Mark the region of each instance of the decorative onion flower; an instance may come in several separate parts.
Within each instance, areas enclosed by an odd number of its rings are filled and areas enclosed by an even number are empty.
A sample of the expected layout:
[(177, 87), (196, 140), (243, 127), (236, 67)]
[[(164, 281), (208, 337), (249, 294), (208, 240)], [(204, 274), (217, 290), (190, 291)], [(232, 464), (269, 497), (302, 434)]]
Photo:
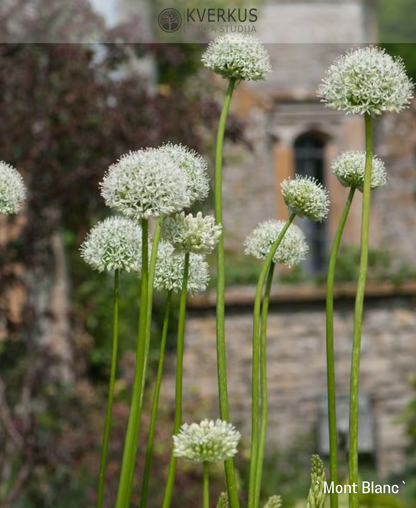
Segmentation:
[(282, 501), (281, 496), (279, 496), (275, 495), (275, 496), (270, 497), (264, 508), (281, 508), (282, 504)]
[(399, 112), (408, 106), (413, 94), (414, 85), (408, 77), (402, 59), (398, 57), (393, 58), (382, 49), (374, 47), (368, 47), (350, 51), (345, 55), (339, 57), (327, 71), (324, 79), (318, 90), (318, 95), (327, 106), (347, 113), (360, 114), (368, 113), (374, 116), (380, 115), (384, 111), (390, 111)]
[(181, 169), (185, 171), (189, 179), (189, 189), (191, 204), (192, 204), (196, 201), (204, 201), (208, 196), (210, 188), (209, 177), (207, 171), (208, 165), (204, 159), (195, 151), (188, 148), (182, 145), (174, 145), (170, 143), (161, 146), (159, 150), (168, 154)]
[(109, 169), (100, 185), (102, 194), (108, 206), (135, 220), (152, 217), (158, 217), (171, 214), (190, 206), (191, 202), (190, 180), (187, 174), (179, 165), (177, 160), (165, 149), (149, 149), (132, 152), (121, 157), (118, 162), (112, 165)]
[(271, 71), (270, 59), (266, 49), (255, 36), (238, 34), (227, 34), (216, 38), (211, 42), (202, 57), (202, 61), (206, 67), (212, 70), (225, 78), (233, 78), (239, 80), (253, 81), (264, 80)]
[(324, 488), (326, 480), (324, 465), (322, 461), (318, 455), (313, 455), (311, 461), (311, 485), (308, 497), (307, 504), (307, 508), (323, 508), (325, 500), (325, 490)]
[(141, 268), (141, 257), (142, 235), (141, 227), (129, 219), (121, 217), (110, 217), (99, 223), (89, 232), (86, 239), (80, 249), (82, 258), (93, 268), (101, 272), (105, 271), (120, 270), (140, 272)]
[[(366, 158), (366, 153), (357, 151), (347, 151), (342, 154), (332, 162), (331, 168), (333, 173), (344, 187), (354, 187), (358, 189), (362, 192), (364, 183)], [(371, 189), (375, 189), (380, 188), (386, 184), (386, 172), (384, 162), (376, 156), (374, 156), (372, 164), (371, 181)]]
[[(265, 259), (268, 255), (272, 247), (285, 225), (284, 221), (270, 220), (259, 224), (247, 238), (244, 243), (245, 247), (245, 254), (252, 255), (258, 259)], [(288, 228), (273, 258), (274, 263), (286, 264), (290, 267), (296, 265), (306, 258), (309, 248), (305, 240), (305, 236), (299, 227), (292, 224)]]
[(174, 216), (165, 218), (161, 225), (164, 238), (172, 244), (177, 252), (190, 252), (198, 254), (208, 254), (213, 250), (221, 234), (221, 226), (215, 224), (215, 220), (213, 216), (207, 216), (203, 217), (200, 211), (195, 217), (191, 214), (187, 215), (183, 212)]
[(0, 161), (0, 213), (5, 214), (16, 214), (19, 210), (26, 197), (26, 189), (21, 175), (10, 165), (4, 162)]
[(221, 494), (218, 501), (217, 506), (216, 508), (229, 508), (229, 504), (228, 497), (227, 493), (221, 493)]
[(287, 206), (300, 217), (305, 217), (314, 221), (322, 221), (327, 218), (329, 211), (329, 198), (328, 191), (315, 179), (311, 177), (296, 175), (295, 179), (289, 179), (282, 182), (281, 187), (284, 200)]
[[(171, 244), (161, 241), (158, 247), (158, 252), (156, 264), (154, 286), (157, 291), (171, 291), (179, 293), (182, 289), (184, 270), (184, 255), (175, 253), (174, 248)], [(187, 288), (190, 295), (206, 290), (210, 277), (208, 264), (203, 255), (190, 254), (188, 282)]]
[(219, 420), (214, 421), (205, 419), (199, 424), (194, 423), (190, 425), (186, 424), (182, 425), (178, 435), (173, 437), (174, 444), (173, 451), (174, 456), (188, 461), (197, 462), (211, 462), (224, 461), (234, 456), (237, 452), (237, 446), (240, 439), (241, 435), (232, 424)]

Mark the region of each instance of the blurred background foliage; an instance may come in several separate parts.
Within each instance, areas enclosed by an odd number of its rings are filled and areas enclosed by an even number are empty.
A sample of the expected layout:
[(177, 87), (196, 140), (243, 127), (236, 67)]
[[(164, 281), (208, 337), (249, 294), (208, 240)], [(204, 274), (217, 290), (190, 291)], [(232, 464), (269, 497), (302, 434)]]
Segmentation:
[[(201, 46), (194, 44), (182, 45), (124, 45), (119, 42), (122, 31), (132, 27), (114, 29), (114, 43), (102, 45), (26, 45), (16, 44), (0, 45), (0, 106), (2, 114), (0, 125), (1, 158), (16, 166), (23, 173), (30, 190), (30, 198), (23, 217), (1, 220), (13, 234), (0, 242), (0, 329), (0, 505), (4, 508), (65, 508), (74, 506), (93, 507), (111, 351), (110, 333), (112, 321), (111, 306), (113, 283), (111, 275), (93, 273), (79, 258), (79, 246), (91, 226), (109, 214), (99, 194), (98, 185), (106, 168), (123, 153), (146, 146), (157, 146), (165, 141), (180, 142), (210, 157), (220, 106), (215, 99), (218, 90), (200, 74)], [(128, 413), (136, 337), (139, 296), (137, 279), (126, 274), (121, 280), (120, 365), (107, 481), (108, 493), (105, 506), (111, 508), (116, 491), (120, 456)], [(296, 450), (267, 458), (265, 474), (265, 495), (283, 494), (285, 506), (293, 506), (306, 497), (309, 486), (309, 464), (303, 459), (311, 444), (300, 442)], [(74, 352), (70, 368), (73, 376), (70, 380), (57, 374), (57, 365), (61, 361), (47, 346), (53, 319), (48, 306), (38, 306), (59, 282), (66, 283), (69, 309), (64, 317), (70, 329), (69, 336)], [(150, 507), (160, 506), (163, 484), (170, 454), (172, 415), (170, 408), (162, 408), (156, 439), (156, 453), (151, 483)], [(381, 0), (380, 5), (380, 27), (385, 40), (399, 32), (412, 37), (411, 27), (415, 26), (413, 0)], [(200, 505), (199, 470), (180, 463), (177, 487), (182, 502), (173, 505), (188, 508)], [(250, 284), (256, 282), (259, 266), (239, 254), (228, 260), (227, 279), (228, 284)], [(405, 414), (412, 446), (409, 450), (406, 495), (409, 503), (415, 500), (416, 405), (413, 401)], [(336, 274), (339, 281), (356, 280), (358, 250), (344, 245)], [(416, 48), (414, 44), (387, 44), (387, 51), (402, 56), (411, 75), (416, 80)], [(131, 60), (148, 58), (155, 62), (156, 86), (152, 88), (131, 67)], [(370, 254), (370, 272), (374, 279), (385, 277), (391, 262), (382, 252), (375, 251)], [(234, 143), (244, 140), (244, 125), (236, 118), (230, 117), (227, 138)], [(155, 306), (154, 337), (159, 337), (165, 297), (158, 296)], [(100, 20), (79, 0), (78, 13), (84, 14), (87, 25), (102, 28)], [(282, 277), (283, 283), (305, 282), (305, 274), (295, 271)], [(218, 496), (222, 486), (222, 474), (219, 468), (213, 475), (213, 492)], [(175, 350), (176, 302), (171, 323), (169, 349)], [(14, 290), (24, 295), (17, 314), (9, 296)], [(244, 485), (247, 477), (248, 461), (243, 451), (239, 475)], [(66, 271), (59, 281), (55, 268), (63, 251)], [(39, 8), (48, 6), (47, 0), (37, 0)], [(151, 367), (155, 364), (157, 353), (151, 351)], [(6, 30), (5, 18), (0, 17), (0, 29)], [(215, 282), (215, 263), (213, 259), (213, 286)], [(133, 505), (138, 506), (137, 494)]]

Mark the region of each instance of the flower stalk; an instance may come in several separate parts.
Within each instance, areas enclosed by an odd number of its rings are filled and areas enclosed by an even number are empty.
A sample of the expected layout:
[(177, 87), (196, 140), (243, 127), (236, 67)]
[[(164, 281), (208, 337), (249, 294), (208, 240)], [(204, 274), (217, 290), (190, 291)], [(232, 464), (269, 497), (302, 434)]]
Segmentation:
[(203, 508), (209, 508), (209, 463), (204, 461), (203, 466)]
[[(334, 341), (333, 318), (334, 308), (333, 295), (336, 263), (342, 236), (355, 192), (355, 187), (351, 187), (334, 239), (331, 251), (327, 279), (326, 312), (326, 347), (327, 369), (328, 418), (330, 453), (330, 482), (334, 482), (335, 487), (338, 483), (338, 461), (336, 403), (335, 359), (334, 354)], [(338, 495), (335, 491), (330, 494), (331, 508), (338, 508)]]
[[(226, 421), (230, 421), (229, 410), (226, 365), (225, 326), (225, 265), (224, 242), (224, 233), (222, 232), (217, 245), (217, 293), (216, 316), (216, 334), (219, 396), (220, 414), (222, 420)], [(222, 181), (223, 147), (226, 122), (236, 81), (235, 78), (230, 78), (229, 83), (223, 108), (220, 117), (217, 136), (215, 166), (215, 214), (216, 224), (222, 226), (223, 221), (222, 210)], [(239, 504), (237, 486), (234, 468), (233, 460), (230, 459), (225, 462), (225, 468), (228, 496), (231, 508), (239, 508)]]
[(108, 398), (102, 448), (97, 496), (96, 508), (101, 508), (103, 504), (104, 490), (105, 476), (108, 454), (109, 438), (111, 425), (111, 421), (115, 382), (117, 361), (118, 341), (118, 327), (119, 305), (119, 270), (117, 269), (114, 273), (114, 296), (113, 319), (113, 334), (112, 357), (109, 388)]
[[(351, 484), (358, 484), (358, 433), (359, 399), (359, 379), (361, 348), (361, 342), (363, 309), (368, 261), (368, 250), (371, 192), (371, 178), (373, 155), (372, 120), (370, 113), (365, 113), (366, 151), (366, 163), (363, 194), (361, 235), (361, 246), (360, 265), (354, 315), (353, 349), (352, 354), (350, 385), (349, 441), (349, 475)], [(358, 508), (359, 504), (358, 497), (358, 493), (352, 493), (349, 498), (349, 504), (350, 508)]]

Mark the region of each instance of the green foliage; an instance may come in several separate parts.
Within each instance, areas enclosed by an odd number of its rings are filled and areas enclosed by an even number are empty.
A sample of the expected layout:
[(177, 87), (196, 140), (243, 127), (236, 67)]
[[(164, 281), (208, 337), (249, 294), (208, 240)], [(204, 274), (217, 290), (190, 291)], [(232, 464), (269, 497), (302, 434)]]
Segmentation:
[[(341, 247), (337, 261), (335, 276), (335, 280), (339, 282), (346, 281), (355, 281), (358, 277), (360, 253), (360, 248), (357, 246), (348, 244)], [(390, 255), (386, 250), (370, 248), (368, 258), (368, 279), (374, 279), (379, 280), (384, 278), (388, 278), (388, 274), (391, 263)]]

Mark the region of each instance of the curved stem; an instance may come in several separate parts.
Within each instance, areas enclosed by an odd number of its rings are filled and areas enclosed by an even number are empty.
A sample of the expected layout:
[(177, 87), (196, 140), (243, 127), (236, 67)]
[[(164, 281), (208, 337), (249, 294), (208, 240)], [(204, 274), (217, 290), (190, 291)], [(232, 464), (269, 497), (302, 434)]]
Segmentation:
[(270, 296), (275, 266), (273, 261), (270, 266), (267, 278), (262, 308), (260, 347), (260, 368), (261, 390), (261, 416), (258, 458), (256, 478), (255, 505), (258, 506), (260, 497), (263, 466), (267, 429), (268, 411), (267, 374), (267, 325), (269, 305)]
[[(182, 421), (182, 399), (183, 377), (183, 363), (184, 347), (185, 325), (187, 298), (187, 291), (189, 267), (189, 253), (185, 253), (185, 260), (183, 281), (180, 305), (178, 330), (177, 345), (176, 383), (175, 390), (175, 415), (173, 435), (178, 434)], [(172, 455), (170, 462), (167, 482), (163, 504), (163, 508), (170, 508), (176, 471), (177, 458)]]
[[(225, 267), (224, 244), (224, 231), (220, 236), (217, 248), (217, 285), (216, 328), (217, 356), (220, 415), (222, 420), (229, 421), (229, 411), (226, 366), (225, 325)], [(230, 79), (228, 88), (223, 108), (220, 117), (217, 136), (215, 166), (215, 216), (217, 224), (223, 224), (222, 209), (222, 173), (224, 137), (226, 122), (235, 84), (235, 79)], [(239, 504), (237, 486), (233, 462), (233, 458), (225, 461), (225, 470), (229, 502), (231, 508), (239, 508)]]
[(112, 357), (110, 376), (108, 399), (107, 406), (101, 457), (97, 498), (97, 508), (101, 508), (103, 503), (105, 475), (107, 463), (109, 439), (111, 424), (112, 409), (113, 403), (116, 372), (118, 344), (118, 326), (119, 304), (119, 270), (115, 270), (114, 281), (114, 296), (113, 319), (113, 334)]
[[(135, 433), (135, 442), (138, 442), (141, 418), (143, 406), (143, 399), (145, 387), (147, 367), (151, 336), (152, 315), (153, 301), (153, 292), (154, 280), (157, 257), (158, 248), (161, 232), (160, 219), (157, 219), (155, 231), (153, 239), (151, 254), (148, 273), (147, 311), (146, 322), (144, 353), (143, 366), (142, 387), (140, 397), (140, 401), (138, 418), (138, 422)], [(130, 468), (128, 499), (130, 499), (133, 487), (133, 484), (135, 468), (133, 464)], [(135, 456), (132, 458), (135, 463)]]
[(263, 266), (258, 282), (254, 306), (253, 325), (253, 349), (252, 372), (252, 430), (251, 453), (250, 468), (249, 485), (248, 508), (256, 508), (255, 501), (258, 453), (259, 419), (259, 330), (261, 301), (263, 288), (269, 268), (272, 262), (274, 256), (286, 232), (296, 215), (292, 212), (267, 257)]
[(167, 298), (165, 314), (164, 318), (159, 361), (156, 383), (153, 398), (148, 440), (142, 487), (141, 502), (141, 508), (146, 508), (148, 496), (148, 491), (150, 474), (150, 470), (153, 451), (153, 445), (156, 421), (157, 417), (160, 391), (164, 366), (165, 351), (168, 329), (171, 304), (172, 295), (172, 291), (169, 291)]
[[(351, 188), (335, 235), (331, 251), (327, 279), (326, 316), (326, 345), (327, 367), (327, 379), (328, 413), (329, 440), (330, 448), (330, 482), (334, 482), (335, 487), (338, 483), (338, 465), (336, 405), (335, 361), (334, 353), (333, 304), (333, 295), (336, 263), (343, 232), (355, 192), (356, 188)], [(331, 508), (338, 508), (338, 495), (335, 491), (330, 494), (330, 500)]]
[(122, 464), (116, 504), (116, 508), (127, 508), (130, 502), (131, 492), (131, 480), (134, 473), (138, 440), (140, 420), (140, 414), (143, 384), (145, 351), (145, 347), (148, 295), (148, 219), (142, 219), (142, 272), (141, 285), (140, 316), (136, 357), (136, 363), (131, 406), (123, 454)]
[[(368, 258), (368, 247), (371, 193), (371, 179), (373, 152), (372, 127), (372, 120), (370, 114), (365, 114), (366, 146), (366, 162), (363, 195), (362, 221), (361, 232), (361, 248), (360, 265), (354, 315), (353, 349), (352, 354), (350, 386), (350, 404), (349, 427), (349, 468), (350, 484), (358, 484), (358, 424), (359, 402), (359, 381), (361, 342), (363, 307), (367, 272)], [(359, 503), (358, 498), (358, 488), (357, 493), (349, 495), (349, 502), (350, 508), (358, 508)]]
[(204, 461), (203, 466), (203, 508), (209, 508), (209, 463)]

